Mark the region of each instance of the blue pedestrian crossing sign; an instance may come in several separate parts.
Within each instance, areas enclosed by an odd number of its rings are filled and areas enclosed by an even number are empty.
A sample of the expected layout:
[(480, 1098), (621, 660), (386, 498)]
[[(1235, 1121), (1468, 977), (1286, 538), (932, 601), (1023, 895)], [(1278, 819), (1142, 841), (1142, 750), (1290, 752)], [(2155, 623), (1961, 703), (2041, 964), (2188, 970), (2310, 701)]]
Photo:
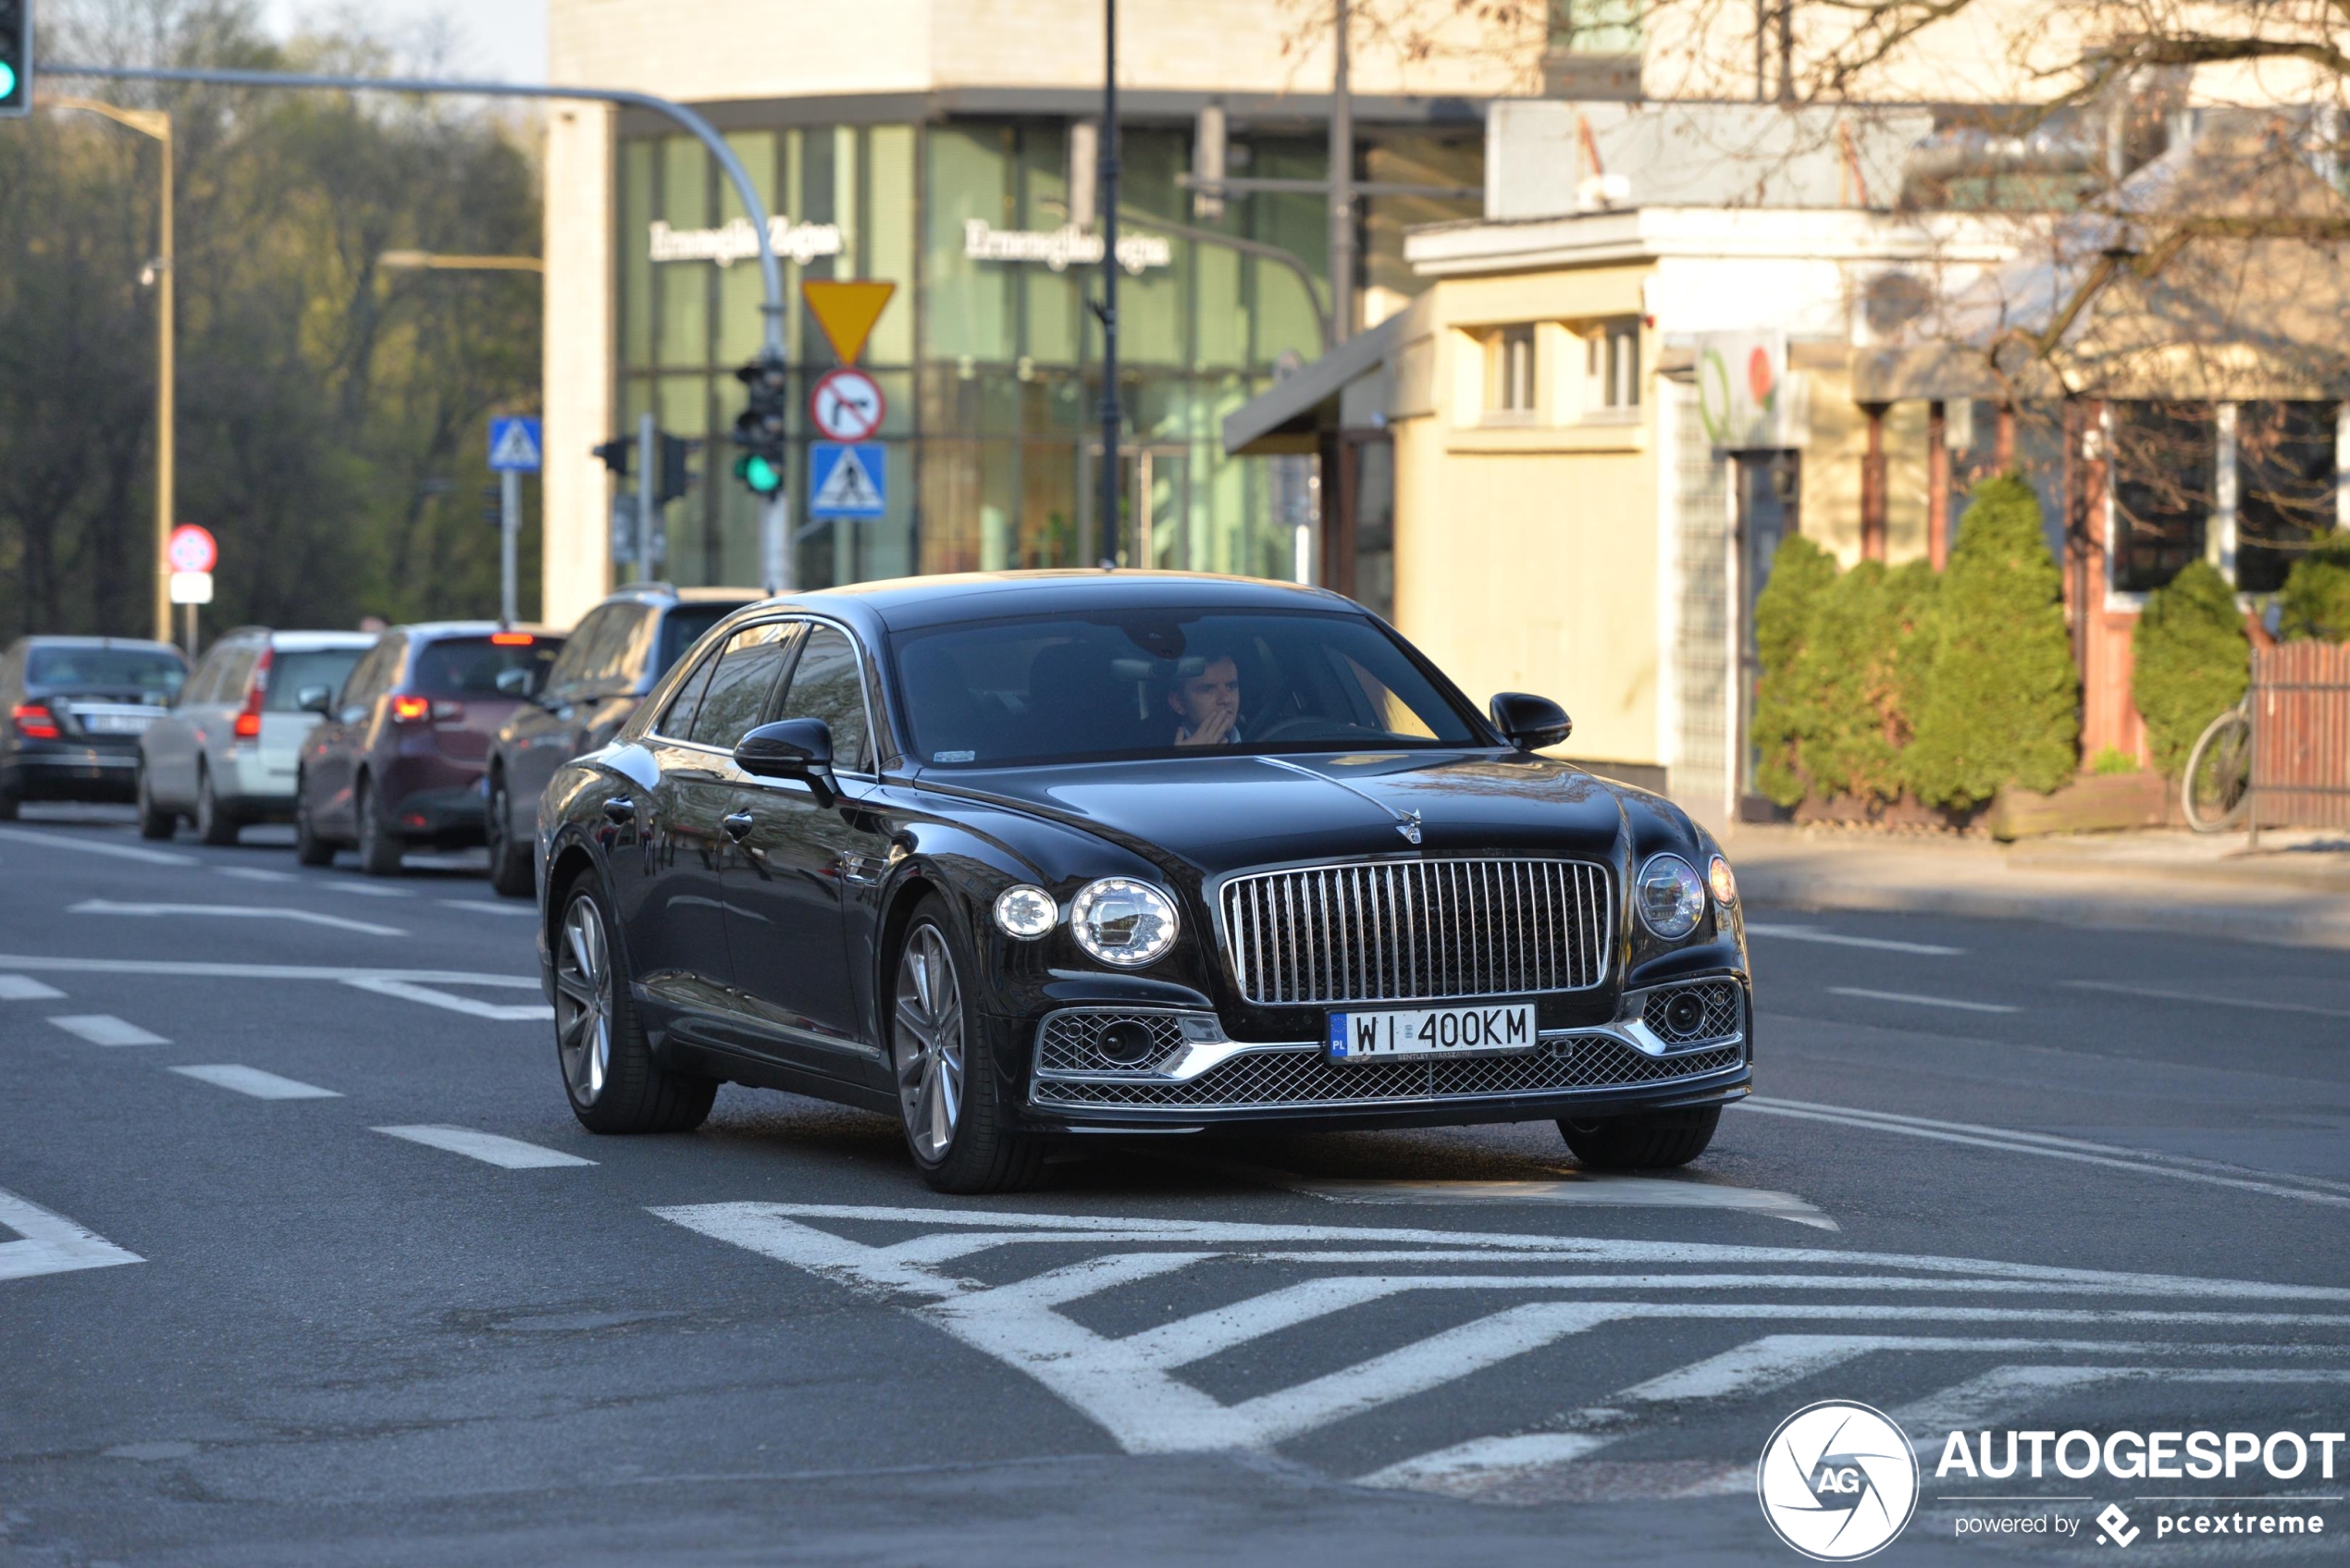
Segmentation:
[(886, 457), (884, 444), (874, 442), (850, 444), (820, 442), (810, 444), (809, 516), (812, 519), (876, 519), (885, 513)]
[(538, 472), (542, 466), (541, 422), (536, 417), (499, 417), (491, 419), (489, 427), (489, 467), (493, 472)]

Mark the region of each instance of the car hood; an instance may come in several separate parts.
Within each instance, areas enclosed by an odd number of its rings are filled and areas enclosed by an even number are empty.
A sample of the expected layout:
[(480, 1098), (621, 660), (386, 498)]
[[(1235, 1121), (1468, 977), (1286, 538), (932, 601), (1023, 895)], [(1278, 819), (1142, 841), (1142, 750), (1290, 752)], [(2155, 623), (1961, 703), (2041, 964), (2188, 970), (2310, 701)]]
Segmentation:
[(1570, 766), (1545, 759), (1479, 752), (1393, 751), (1353, 754), (1238, 755), (925, 773), (923, 786), (976, 796), (1054, 818), (1107, 837), (1163, 863), (1171, 856), (1205, 878), (1255, 866), (1365, 855), (1496, 851), (1614, 860), (1627, 830), (1618, 788)]

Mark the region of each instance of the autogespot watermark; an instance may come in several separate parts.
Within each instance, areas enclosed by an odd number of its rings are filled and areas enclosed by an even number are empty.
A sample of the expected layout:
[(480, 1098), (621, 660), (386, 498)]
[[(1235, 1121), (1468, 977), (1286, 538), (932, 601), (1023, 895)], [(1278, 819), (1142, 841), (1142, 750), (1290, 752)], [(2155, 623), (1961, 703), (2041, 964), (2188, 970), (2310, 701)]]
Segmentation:
[[(1919, 1505), (1922, 1485), (1916, 1450), (1898, 1424), (1869, 1405), (1831, 1400), (1800, 1409), (1772, 1433), (1757, 1467), (1757, 1490), (1765, 1519), (1787, 1546), (1817, 1562), (1848, 1562), (1873, 1555), (1901, 1535)], [(2332, 1483), (2350, 1436), (2343, 1432), (2049, 1430), (1948, 1431), (1933, 1478), (1938, 1482), (2201, 1482), (2224, 1486)], [(2097, 1545), (2117, 1548), (2188, 1537), (2319, 1537), (2327, 1533), (2324, 1508), (2345, 1501), (2335, 1491), (2277, 1492), (2133, 1492), (2119, 1501), (2081, 1494), (1940, 1492), (1930, 1500), (1958, 1537), (2078, 1539), (2086, 1522)]]

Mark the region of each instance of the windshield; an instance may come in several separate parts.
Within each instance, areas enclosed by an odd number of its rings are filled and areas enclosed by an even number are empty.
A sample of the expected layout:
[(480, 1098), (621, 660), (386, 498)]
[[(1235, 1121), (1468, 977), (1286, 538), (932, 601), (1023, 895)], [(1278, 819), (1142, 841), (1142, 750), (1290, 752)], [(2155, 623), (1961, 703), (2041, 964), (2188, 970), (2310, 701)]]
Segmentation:
[(281, 649), (274, 653), (264, 705), (266, 711), (287, 712), (299, 710), (299, 695), (306, 687), (323, 686), (337, 692), (367, 648), (351, 648), (289, 651)]
[(502, 642), (492, 636), (439, 638), (417, 651), (409, 688), (419, 694), (432, 696), (491, 698), (513, 695), (501, 690), (496, 678), (509, 669), (530, 668), (544, 673), (561, 652), (563, 639), (540, 635), (524, 638), (523, 634), (498, 634), (512, 640)]
[(26, 674), (27, 685), (37, 687), (135, 691), (143, 694), (176, 695), (185, 680), (186, 667), (175, 652), (150, 649), (69, 647), (37, 648), (31, 653)]
[(668, 671), (700, 637), (734, 611), (753, 600), (747, 599), (737, 602), (684, 604), (672, 609), (662, 622), (656, 667), (649, 673), (654, 681)]
[(1230, 750), (1279, 751), (1480, 745), (1484, 739), (1391, 637), (1365, 617), (1325, 613), (1148, 611), (966, 623), (900, 635), (893, 640), (916, 759), (926, 766), (953, 767)]

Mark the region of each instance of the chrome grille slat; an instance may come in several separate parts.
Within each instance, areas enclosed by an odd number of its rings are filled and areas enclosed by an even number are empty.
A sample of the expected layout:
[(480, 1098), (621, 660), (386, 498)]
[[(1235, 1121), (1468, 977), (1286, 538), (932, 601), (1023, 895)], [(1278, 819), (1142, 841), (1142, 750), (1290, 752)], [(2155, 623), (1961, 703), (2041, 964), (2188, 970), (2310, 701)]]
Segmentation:
[(1607, 978), (1613, 918), (1605, 870), (1589, 862), (1491, 857), (1365, 862), (1236, 875), (1225, 881), (1218, 900), (1227, 962), (1243, 997), (1265, 1006), (1438, 1001), (1590, 989)]

